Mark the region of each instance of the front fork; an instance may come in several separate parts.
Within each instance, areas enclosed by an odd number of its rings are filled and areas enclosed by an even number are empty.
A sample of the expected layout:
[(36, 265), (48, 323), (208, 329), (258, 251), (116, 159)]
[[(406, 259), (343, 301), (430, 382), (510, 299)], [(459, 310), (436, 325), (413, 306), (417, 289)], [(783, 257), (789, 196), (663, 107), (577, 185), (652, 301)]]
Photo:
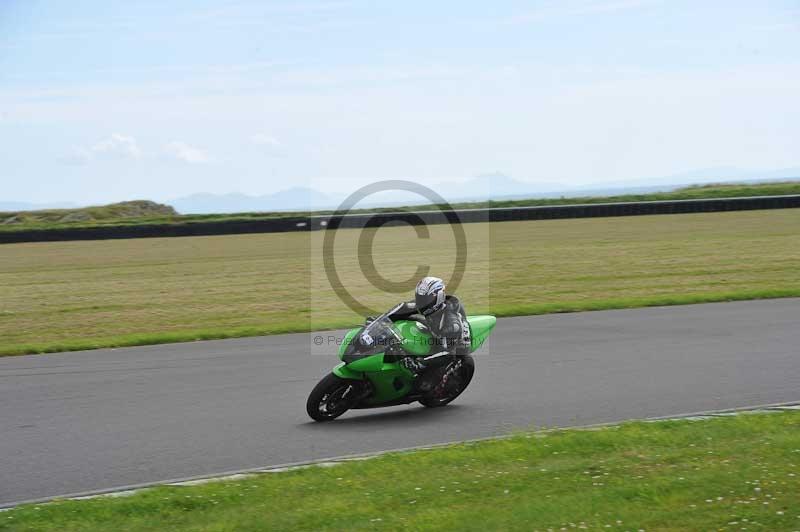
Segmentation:
[(347, 391), (343, 394), (342, 399), (348, 400), (351, 404), (350, 408), (371, 395), (373, 391), (373, 386), (371, 382), (363, 377), (363, 374), (353, 371), (347, 367), (346, 363), (342, 362), (333, 369), (334, 374), (341, 378), (353, 381)]

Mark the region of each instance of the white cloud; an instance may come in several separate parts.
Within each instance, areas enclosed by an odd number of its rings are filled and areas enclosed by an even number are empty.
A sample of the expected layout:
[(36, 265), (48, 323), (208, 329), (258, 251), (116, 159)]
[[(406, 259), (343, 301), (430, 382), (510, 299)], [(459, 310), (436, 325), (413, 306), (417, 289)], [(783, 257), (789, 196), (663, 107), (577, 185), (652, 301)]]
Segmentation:
[(94, 144), (90, 149), (90, 154), (103, 155), (108, 155), (125, 158), (138, 159), (142, 157), (142, 152), (138, 145), (137, 140), (133, 137), (117, 133), (113, 133), (109, 138), (100, 141)]
[(181, 141), (173, 141), (166, 144), (164, 148), (165, 152), (171, 156), (177, 159), (190, 164), (200, 164), (210, 162), (211, 159), (205, 151)]
[(269, 155), (276, 156), (280, 156), (284, 154), (284, 145), (279, 140), (272, 136), (265, 134), (254, 134), (250, 139), (252, 143), (262, 148), (263, 151)]
[(62, 162), (72, 165), (85, 165), (100, 157), (110, 157), (126, 159), (140, 159), (142, 156), (142, 152), (135, 138), (131, 136), (118, 133), (113, 133), (107, 138), (98, 141), (88, 148), (75, 148), (68, 154), (59, 158)]
[(276, 148), (282, 147), (282, 143), (281, 143), (274, 137), (264, 134), (256, 134), (251, 137), (251, 140), (254, 144)]

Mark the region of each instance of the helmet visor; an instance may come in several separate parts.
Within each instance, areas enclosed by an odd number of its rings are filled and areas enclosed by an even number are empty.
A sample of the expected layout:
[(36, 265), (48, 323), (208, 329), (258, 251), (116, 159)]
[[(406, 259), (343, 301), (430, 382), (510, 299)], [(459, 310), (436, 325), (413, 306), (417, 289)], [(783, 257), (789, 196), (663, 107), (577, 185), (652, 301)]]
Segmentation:
[(437, 294), (429, 294), (423, 295), (419, 294), (415, 294), (415, 300), (417, 309), (419, 312), (423, 312), (427, 310), (436, 303), (437, 299)]

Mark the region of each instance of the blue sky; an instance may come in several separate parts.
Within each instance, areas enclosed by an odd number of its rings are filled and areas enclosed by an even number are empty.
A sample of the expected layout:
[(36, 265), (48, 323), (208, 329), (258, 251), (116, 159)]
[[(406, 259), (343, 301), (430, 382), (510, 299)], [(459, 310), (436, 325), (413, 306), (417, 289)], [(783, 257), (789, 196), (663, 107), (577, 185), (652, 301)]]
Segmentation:
[(378, 179), (409, 178), (428, 184), (463, 181), (478, 174), (499, 171), (525, 181), (578, 185), (665, 175), (714, 166), (770, 169), (800, 165), (800, 1), (727, 1), (589, 0), (533, 2), (352, 2), (348, 0), (116, 2), (109, 1), (51, 2), (4, 0), (0, 5), (0, 200), (102, 202), (136, 198), (168, 199), (197, 192), (265, 194), (296, 185), (342, 192)]

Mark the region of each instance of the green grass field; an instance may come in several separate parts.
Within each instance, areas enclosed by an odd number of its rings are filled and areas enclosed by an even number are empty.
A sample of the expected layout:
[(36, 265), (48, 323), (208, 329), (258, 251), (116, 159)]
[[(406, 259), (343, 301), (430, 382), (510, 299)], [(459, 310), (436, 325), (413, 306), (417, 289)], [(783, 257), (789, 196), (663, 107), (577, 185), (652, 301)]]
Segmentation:
[[(356, 324), (361, 320), (336, 298), (322, 272), (319, 254), (322, 232), (304, 233), (13, 244), (0, 246), (0, 354), (17, 354), (313, 330)], [(800, 209), (762, 211), (481, 224), (465, 224), (469, 250), (465, 278), (458, 292), (470, 313), (491, 312), (501, 316), (771, 297), (800, 296)], [(375, 265), (384, 277), (411, 278), (417, 263), (432, 260), (432, 272), (447, 277), (452, 270), (454, 241), (449, 226), (430, 226), (430, 239), (418, 239), (411, 227), (380, 228), (374, 242)], [(375, 308), (383, 308), (411, 295), (410, 285), (403, 294), (383, 294), (364, 282), (357, 263), (359, 230), (337, 230), (336, 263), (345, 286)]]
[(782, 531), (800, 530), (800, 411), (720, 418), (704, 421), (635, 422), (593, 431), (565, 430), (546, 433), (521, 433), (509, 439), (462, 444), (431, 450), (389, 455), (330, 468), (311, 468), (190, 487), (157, 487), (125, 498), (105, 498), (25, 506), (0, 514), (0, 531), (50, 531), (165, 530), (188, 531), (305, 530), (597, 530), (658, 531), (753, 530)]

